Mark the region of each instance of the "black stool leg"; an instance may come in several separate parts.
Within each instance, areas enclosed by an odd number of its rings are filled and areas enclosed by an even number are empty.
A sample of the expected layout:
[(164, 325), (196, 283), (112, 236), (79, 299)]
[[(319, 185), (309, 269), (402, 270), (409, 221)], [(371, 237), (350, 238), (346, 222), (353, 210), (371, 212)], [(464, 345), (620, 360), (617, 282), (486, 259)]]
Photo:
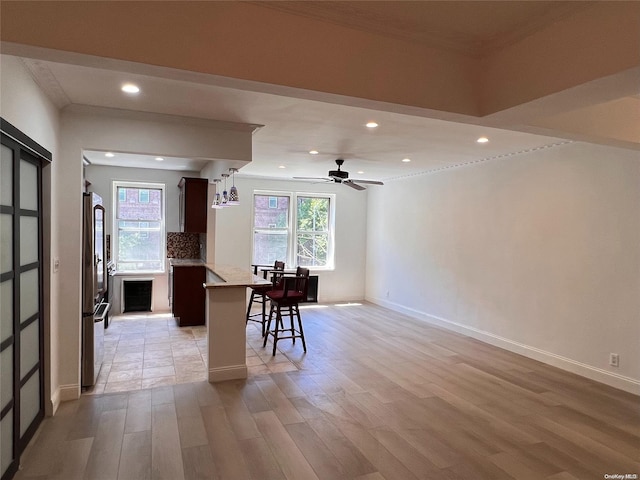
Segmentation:
[(295, 306), (298, 323), (300, 335), (301, 341), (302, 339), (303, 349), (305, 353), (307, 352), (305, 340), (302, 324), (298, 306), (297, 305)]
[(262, 294), (262, 314), (261, 329), (262, 337), (265, 337), (265, 333), (266, 313), (266, 303), (267, 299), (266, 295)]
[[(270, 328), (273, 314), (274, 310), (274, 306), (272, 302), (269, 316), (263, 343), (263, 348), (266, 347), (267, 339), (268, 341), (268, 336), (270, 332)], [(276, 326), (277, 324), (277, 317), (276, 319)]]
[(276, 356), (276, 349), (278, 338), (279, 332), (279, 328), (278, 330), (279, 323), (282, 324), (282, 321), (280, 305), (276, 306), (277, 313), (275, 329), (274, 334), (273, 345), (273, 349), (272, 356)]
[(253, 289), (251, 292), (250, 299), (248, 303), (247, 313), (246, 318), (246, 323), (247, 325), (250, 317), (250, 313), (252, 306), (254, 298), (255, 292)]
[(290, 328), (292, 338), (292, 342), (295, 346), (296, 338), (296, 334), (294, 326), (294, 320), (292, 307), (290, 304), (289, 308), (289, 312)]

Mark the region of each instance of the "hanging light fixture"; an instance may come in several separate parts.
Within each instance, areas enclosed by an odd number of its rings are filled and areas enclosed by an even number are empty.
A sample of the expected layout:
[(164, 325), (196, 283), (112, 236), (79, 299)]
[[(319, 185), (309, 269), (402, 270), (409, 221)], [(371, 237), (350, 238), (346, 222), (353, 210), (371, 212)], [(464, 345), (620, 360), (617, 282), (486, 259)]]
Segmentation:
[(224, 207), (221, 203), (221, 197), (220, 193), (218, 193), (217, 189), (217, 185), (220, 181), (220, 179), (215, 179), (212, 181), (214, 185), (214, 196), (211, 208), (216, 209), (221, 209)]
[(232, 180), (232, 186), (229, 192), (228, 204), (231, 205), (239, 205), (239, 197), (237, 189), (235, 186), (235, 173), (239, 170), (236, 168), (230, 168), (229, 171), (231, 172)]
[(221, 174), (224, 180), (224, 189), (222, 195), (221, 202), (221, 206), (227, 206), (228, 202), (227, 181), (228, 176), (229, 178), (229, 174)]

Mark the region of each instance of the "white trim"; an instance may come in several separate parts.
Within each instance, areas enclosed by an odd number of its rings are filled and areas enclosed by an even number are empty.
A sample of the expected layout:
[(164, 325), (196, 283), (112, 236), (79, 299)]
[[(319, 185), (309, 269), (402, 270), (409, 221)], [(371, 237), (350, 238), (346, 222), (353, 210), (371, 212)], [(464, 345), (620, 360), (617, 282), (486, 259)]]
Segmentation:
[(208, 382), (218, 382), (230, 380), (242, 379), (246, 379), (248, 375), (248, 370), (246, 364), (241, 364), (237, 365), (227, 366), (222, 367), (210, 368), (208, 372)]
[(117, 211), (119, 202), (118, 191), (119, 187), (161, 191), (161, 210), (160, 233), (160, 254), (161, 266), (159, 270), (129, 271), (135, 274), (147, 273), (160, 274), (165, 274), (165, 262), (163, 260), (166, 256), (166, 238), (167, 234), (166, 225), (166, 183), (118, 180), (112, 180), (112, 226), (111, 258), (114, 260), (117, 269), (118, 251), (118, 213)]
[(73, 384), (69, 385), (60, 385), (54, 392), (50, 400), (52, 408), (52, 412), (51, 415), (53, 416), (62, 402), (70, 401), (79, 399), (80, 395), (81, 389), (79, 384)]
[[(288, 235), (287, 250), (287, 257), (284, 262), (288, 265), (296, 265), (297, 237), (297, 201), (299, 197), (308, 198), (325, 198), (329, 200), (328, 243), (328, 251), (327, 253), (328, 261), (326, 266), (311, 266), (307, 267), (311, 271), (335, 271), (335, 228), (336, 194), (332, 193), (326, 193), (272, 190), (254, 189), (252, 194), (251, 213), (251, 230), (252, 234), (251, 253), (252, 262), (254, 262), (255, 251), (254, 250), (255, 244), (253, 240), (254, 235), (256, 231), (273, 232), (277, 231), (284, 232)], [(288, 227), (275, 229), (261, 228), (255, 228), (255, 195), (274, 197), (285, 197), (289, 198), (288, 220)]]
[(640, 380), (625, 376), (596, 367), (531, 346), (514, 341), (485, 331), (401, 305), (390, 301), (374, 297), (366, 296), (365, 300), (411, 317), (482, 341), (495, 346), (527, 357), (561, 369), (636, 395), (640, 395)]

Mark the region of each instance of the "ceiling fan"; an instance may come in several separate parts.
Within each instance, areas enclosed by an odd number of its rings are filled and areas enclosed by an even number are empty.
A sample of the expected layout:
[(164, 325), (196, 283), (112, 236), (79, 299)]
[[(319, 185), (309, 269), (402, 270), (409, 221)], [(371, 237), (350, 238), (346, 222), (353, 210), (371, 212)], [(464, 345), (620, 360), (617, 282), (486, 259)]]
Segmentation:
[(328, 173), (328, 177), (292, 177), (296, 179), (311, 180), (345, 184), (346, 185), (357, 190), (365, 190), (366, 188), (358, 184), (385, 185), (380, 181), (356, 179), (356, 180), (349, 179), (349, 172), (340, 170), (344, 162), (344, 159), (336, 159), (335, 161), (338, 167), (337, 170), (330, 170)]

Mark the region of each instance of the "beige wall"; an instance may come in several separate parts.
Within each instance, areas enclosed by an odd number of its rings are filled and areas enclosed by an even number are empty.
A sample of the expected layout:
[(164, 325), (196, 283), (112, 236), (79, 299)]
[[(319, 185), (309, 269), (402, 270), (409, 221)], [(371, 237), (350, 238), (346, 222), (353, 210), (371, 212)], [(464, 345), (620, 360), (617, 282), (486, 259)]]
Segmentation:
[[(368, 208), (367, 299), (390, 307), (615, 386), (640, 393), (640, 354), (637, 347), (640, 331), (640, 167), (637, 152), (578, 143), (574, 143), (440, 172), (389, 182), (383, 189), (370, 192)], [(620, 354), (620, 368), (609, 367), (609, 352)]]

